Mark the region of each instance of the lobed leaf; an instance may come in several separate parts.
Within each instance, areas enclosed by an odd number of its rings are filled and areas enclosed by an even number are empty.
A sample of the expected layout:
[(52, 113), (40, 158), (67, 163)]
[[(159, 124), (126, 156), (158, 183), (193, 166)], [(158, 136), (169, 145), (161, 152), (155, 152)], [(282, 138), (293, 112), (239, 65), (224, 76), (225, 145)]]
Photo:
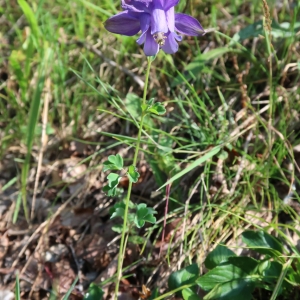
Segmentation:
[(140, 174), (136, 171), (136, 167), (132, 165), (130, 166), (129, 166), (127, 174), (128, 179), (132, 182), (135, 183), (137, 182), (139, 177), (140, 177)]

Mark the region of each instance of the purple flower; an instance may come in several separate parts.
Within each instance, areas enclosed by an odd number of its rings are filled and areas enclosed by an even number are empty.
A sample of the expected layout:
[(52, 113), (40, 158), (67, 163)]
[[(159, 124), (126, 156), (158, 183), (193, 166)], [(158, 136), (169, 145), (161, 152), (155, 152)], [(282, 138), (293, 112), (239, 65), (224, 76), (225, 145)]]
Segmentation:
[(144, 44), (144, 51), (147, 56), (153, 56), (157, 54), (160, 48), (167, 53), (171, 54), (178, 51), (178, 45), (177, 41), (181, 41), (182, 37), (175, 32), (191, 36), (200, 36), (206, 33), (198, 21), (194, 18), (186, 14), (174, 12), (174, 6), (178, 4), (180, 0), (121, 0), (124, 11), (113, 16), (105, 22), (105, 27), (109, 32), (130, 36), (137, 34), (141, 29), (141, 34), (137, 41), (139, 45)]

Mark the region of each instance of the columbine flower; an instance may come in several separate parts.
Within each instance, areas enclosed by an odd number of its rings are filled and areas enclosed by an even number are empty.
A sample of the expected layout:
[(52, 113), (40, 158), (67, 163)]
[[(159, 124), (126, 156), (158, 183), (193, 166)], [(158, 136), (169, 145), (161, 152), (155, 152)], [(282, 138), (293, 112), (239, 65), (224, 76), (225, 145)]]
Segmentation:
[(130, 36), (137, 34), (141, 29), (141, 35), (136, 42), (141, 45), (144, 43), (144, 51), (147, 56), (153, 56), (157, 54), (160, 48), (167, 53), (171, 54), (178, 51), (178, 45), (177, 41), (181, 41), (182, 37), (175, 32), (191, 36), (197, 36), (204, 35), (205, 31), (196, 19), (186, 14), (174, 12), (174, 6), (178, 4), (180, 0), (121, 0), (124, 11), (113, 16), (105, 22), (105, 27), (109, 32)]

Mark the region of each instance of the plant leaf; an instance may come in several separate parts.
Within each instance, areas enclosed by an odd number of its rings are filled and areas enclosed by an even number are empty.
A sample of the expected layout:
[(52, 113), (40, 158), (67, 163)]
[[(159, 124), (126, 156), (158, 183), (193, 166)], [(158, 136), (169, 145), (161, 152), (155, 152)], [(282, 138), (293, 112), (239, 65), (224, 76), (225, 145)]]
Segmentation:
[(194, 263), (178, 271), (172, 273), (169, 278), (168, 281), (168, 285), (171, 290), (176, 289), (186, 284), (190, 284), (196, 282), (196, 281), (199, 277), (200, 270), (199, 269), (198, 265)]
[(142, 111), (141, 106), (142, 100), (140, 97), (133, 93), (129, 93), (126, 95), (125, 102), (126, 108), (129, 113), (135, 118), (139, 118), (141, 115)]
[(118, 154), (116, 155), (111, 155), (107, 158), (109, 159), (103, 163), (104, 167), (103, 170), (104, 172), (108, 170), (122, 170), (123, 168), (123, 158)]
[(245, 272), (240, 268), (228, 262), (226, 262), (220, 266), (218, 266), (211, 270), (203, 276), (198, 279), (197, 283), (200, 287), (206, 291), (213, 289), (217, 284), (224, 284), (228, 282), (231, 282), (235, 280), (244, 279), (248, 279), (252, 277), (247, 273)]
[(107, 176), (108, 182), (108, 186), (111, 188), (116, 188), (118, 185), (121, 179), (121, 175), (120, 177), (119, 175), (115, 173), (111, 173)]
[(124, 216), (125, 207), (125, 203), (123, 202), (118, 202), (110, 209), (111, 219), (116, 217), (120, 217), (123, 218)]
[(263, 270), (262, 274), (264, 278), (264, 281), (271, 283), (275, 283), (278, 279), (281, 273), (283, 265), (278, 262), (274, 261), (269, 261), (268, 263), (268, 267)]
[(283, 251), (283, 247), (280, 241), (274, 237), (267, 233), (263, 231), (255, 231), (247, 230), (242, 233), (242, 238), (243, 242), (247, 244), (247, 246), (256, 251), (260, 253), (268, 255), (272, 257), (277, 257), (282, 255)]
[(145, 222), (148, 222), (153, 224), (156, 222), (156, 218), (152, 215), (158, 212), (156, 212), (156, 211), (151, 208), (147, 207), (147, 205), (143, 203), (137, 205), (137, 209), (136, 214), (134, 220), (134, 222), (138, 228), (140, 228), (144, 226)]
[(166, 110), (163, 104), (159, 102), (157, 102), (154, 104), (150, 107), (149, 107), (147, 111), (151, 113), (153, 113), (157, 115), (162, 115), (166, 113)]
[(260, 262), (251, 257), (241, 256), (234, 256), (228, 258), (228, 263), (229, 263), (239, 268), (243, 271), (248, 274), (252, 274), (257, 273), (257, 269), (259, 265)]
[(131, 165), (132, 166), (129, 166), (127, 174), (128, 179), (132, 182), (135, 183), (137, 182), (139, 177), (140, 177), (140, 175), (136, 170), (135, 166)]
[(236, 254), (232, 251), (226, 247), (222, 245), (218, 245), (213, 251), (208, 254), (206, 258), (204, 263), (205, 263), (206, 268), (211, 269), (212, 269), (219, 265), (223, 262), (228, 260), (228, 258), (232, 256), (236, 256)]
[(204, 298), (206, 300), (213, 300), (211, 299), (220, 300), (241, 300), (241, 298), (244, 300), (251, 300), (252, 298), (252, 293), (255, 287), (255, 283), (248, 279), (236, 279), (229, 282), (224, 282), (226, 283), (216, 285), (211, 292), (207, 294)]
[(199, 300), (201, 299), (195, 291), (192, 290), (194, 289), (188, 288), (187, 288), (182, 290), (182, 296), (184, 300)]
[(27, 20), (30, 25), (32, 32), (37, 42), (39, 35), (39, 26), (37, 20), (33, 11), (27, 2), (28, 1), (22, 0), (18, 0), (18, 3), (22, 10)]

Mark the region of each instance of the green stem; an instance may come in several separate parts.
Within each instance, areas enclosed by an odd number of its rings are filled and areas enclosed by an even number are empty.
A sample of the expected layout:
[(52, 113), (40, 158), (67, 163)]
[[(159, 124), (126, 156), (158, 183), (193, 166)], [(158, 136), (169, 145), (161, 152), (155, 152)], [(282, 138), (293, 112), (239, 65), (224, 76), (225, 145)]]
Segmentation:
[[(123, 260), (127, 243), (127, 239), (125, 239), (126, 233), (128, 215), (129, 205), (132, 188), (132, 183), (133, 182), (129, 181), (127, 196), (125, 201), (125, 205), (124, 218), (121, 238), (120, 245), (118, 260), (118, 265), (116, 282), (115, 293), (115, 299), (118, 300), (118, 294), (120, 281), (122, 277)], [(133, 161), (133, 165), (136, 166), (138, 156), (140, 147), (142, 129), (145, 116), (145, 112), (142, 112), (141, 120), (140, 121), (139, 128)], [(145, 80), (142, 103), (143, 105), (146, 104), (146, 101), (148, 85), (151, 63), (153, 61), (152, 57), (147, 57), (148, 61)]]
[(288, 270), (288, 269), (292, 263), (293, 259), (291, 257), (283, 266), (282, 270), (275, 287), (274, 289), (271, 297), (270, 300), (275, 300), (277, 297), (282, 286), (282, 284), (285, 278), (286, 274)]

